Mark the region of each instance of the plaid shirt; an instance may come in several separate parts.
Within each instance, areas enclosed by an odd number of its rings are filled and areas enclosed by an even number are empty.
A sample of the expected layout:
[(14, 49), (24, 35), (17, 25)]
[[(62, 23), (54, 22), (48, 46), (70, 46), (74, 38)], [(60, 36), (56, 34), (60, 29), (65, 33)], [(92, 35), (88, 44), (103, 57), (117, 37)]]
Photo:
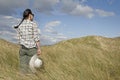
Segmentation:
[(23, 45), (28, 48), (31, 48), (36, 47), (36, 42), (39, 41), (40, 31), (38, 28), (37, 24), (29, 20), (24, 20), (17, 30), (18, 32), (19, 43), (22, 45)]

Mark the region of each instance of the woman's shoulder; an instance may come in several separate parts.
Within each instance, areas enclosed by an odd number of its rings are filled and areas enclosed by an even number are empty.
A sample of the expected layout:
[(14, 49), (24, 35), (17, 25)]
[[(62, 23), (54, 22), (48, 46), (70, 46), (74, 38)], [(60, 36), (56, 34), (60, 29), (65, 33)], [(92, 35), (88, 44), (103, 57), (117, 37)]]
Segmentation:
[(36, 21), (31, 21), (31, 24), (35, 26), (39, 26), (38, 25)]
[(38, 24), (34, 21), (30, 21), (31, 24), (37, 25)]

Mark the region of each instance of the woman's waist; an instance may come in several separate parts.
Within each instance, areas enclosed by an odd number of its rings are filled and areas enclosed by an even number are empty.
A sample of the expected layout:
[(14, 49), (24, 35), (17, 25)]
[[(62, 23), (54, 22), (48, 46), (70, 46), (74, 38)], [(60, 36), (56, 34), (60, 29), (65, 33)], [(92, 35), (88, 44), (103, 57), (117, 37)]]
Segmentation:
[(36, 48), (36, 45), (30, 45), (20, 44), (21, 48), (24, 49), (29, 49)]
[(20, 45), (22, 49), (27, 49), (27, 50), (31, 49), (36, 48), (36, 46), (32, 46), (30, 47), (29, 45), (29, 47), (22, 44)]

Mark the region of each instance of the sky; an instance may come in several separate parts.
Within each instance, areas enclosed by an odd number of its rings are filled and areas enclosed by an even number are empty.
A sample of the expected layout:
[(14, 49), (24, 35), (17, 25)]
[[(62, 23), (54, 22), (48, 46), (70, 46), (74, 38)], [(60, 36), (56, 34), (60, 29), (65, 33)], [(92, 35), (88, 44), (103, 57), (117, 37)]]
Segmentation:
[(22, 14), (25, 9), (30, 8), (34, 14), (35, 16), (34, 21), (37, 23), (41, 33), (40, 38), (42, 46), (43, 45), (48, 45), (53, 44), (60, 41), (74, 38), (78, 38), (86, 36), (102, 36), (112, 38), (116, 37), (120, 37), (120, 0), (0, 0), (0, 38), (2, 38), (12, 42), (17, 43), (18, 42), (17, 38), (17, 34), (15, 28), (14, 30), (13, 26), (18, 24), (21, 20), (22, 18)]

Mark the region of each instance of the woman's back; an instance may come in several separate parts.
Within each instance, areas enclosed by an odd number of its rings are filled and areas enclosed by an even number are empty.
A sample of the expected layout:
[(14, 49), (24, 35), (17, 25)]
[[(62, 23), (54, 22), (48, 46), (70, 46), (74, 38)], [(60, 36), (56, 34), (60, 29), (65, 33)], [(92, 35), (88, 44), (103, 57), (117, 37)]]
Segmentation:
[(35, 44), (35, 39), (36, 37), (34, 36), (37, 36), (37, 39), (39, 39), (39, 34), (40, 34), (36, 24), (35, 22), (28, 20), (24, 20), (21, 25), (20, 25), (18, 29), (19, 35), (19, 40), (20, 44), (24, 45), (29, 48), (37, 46)]

